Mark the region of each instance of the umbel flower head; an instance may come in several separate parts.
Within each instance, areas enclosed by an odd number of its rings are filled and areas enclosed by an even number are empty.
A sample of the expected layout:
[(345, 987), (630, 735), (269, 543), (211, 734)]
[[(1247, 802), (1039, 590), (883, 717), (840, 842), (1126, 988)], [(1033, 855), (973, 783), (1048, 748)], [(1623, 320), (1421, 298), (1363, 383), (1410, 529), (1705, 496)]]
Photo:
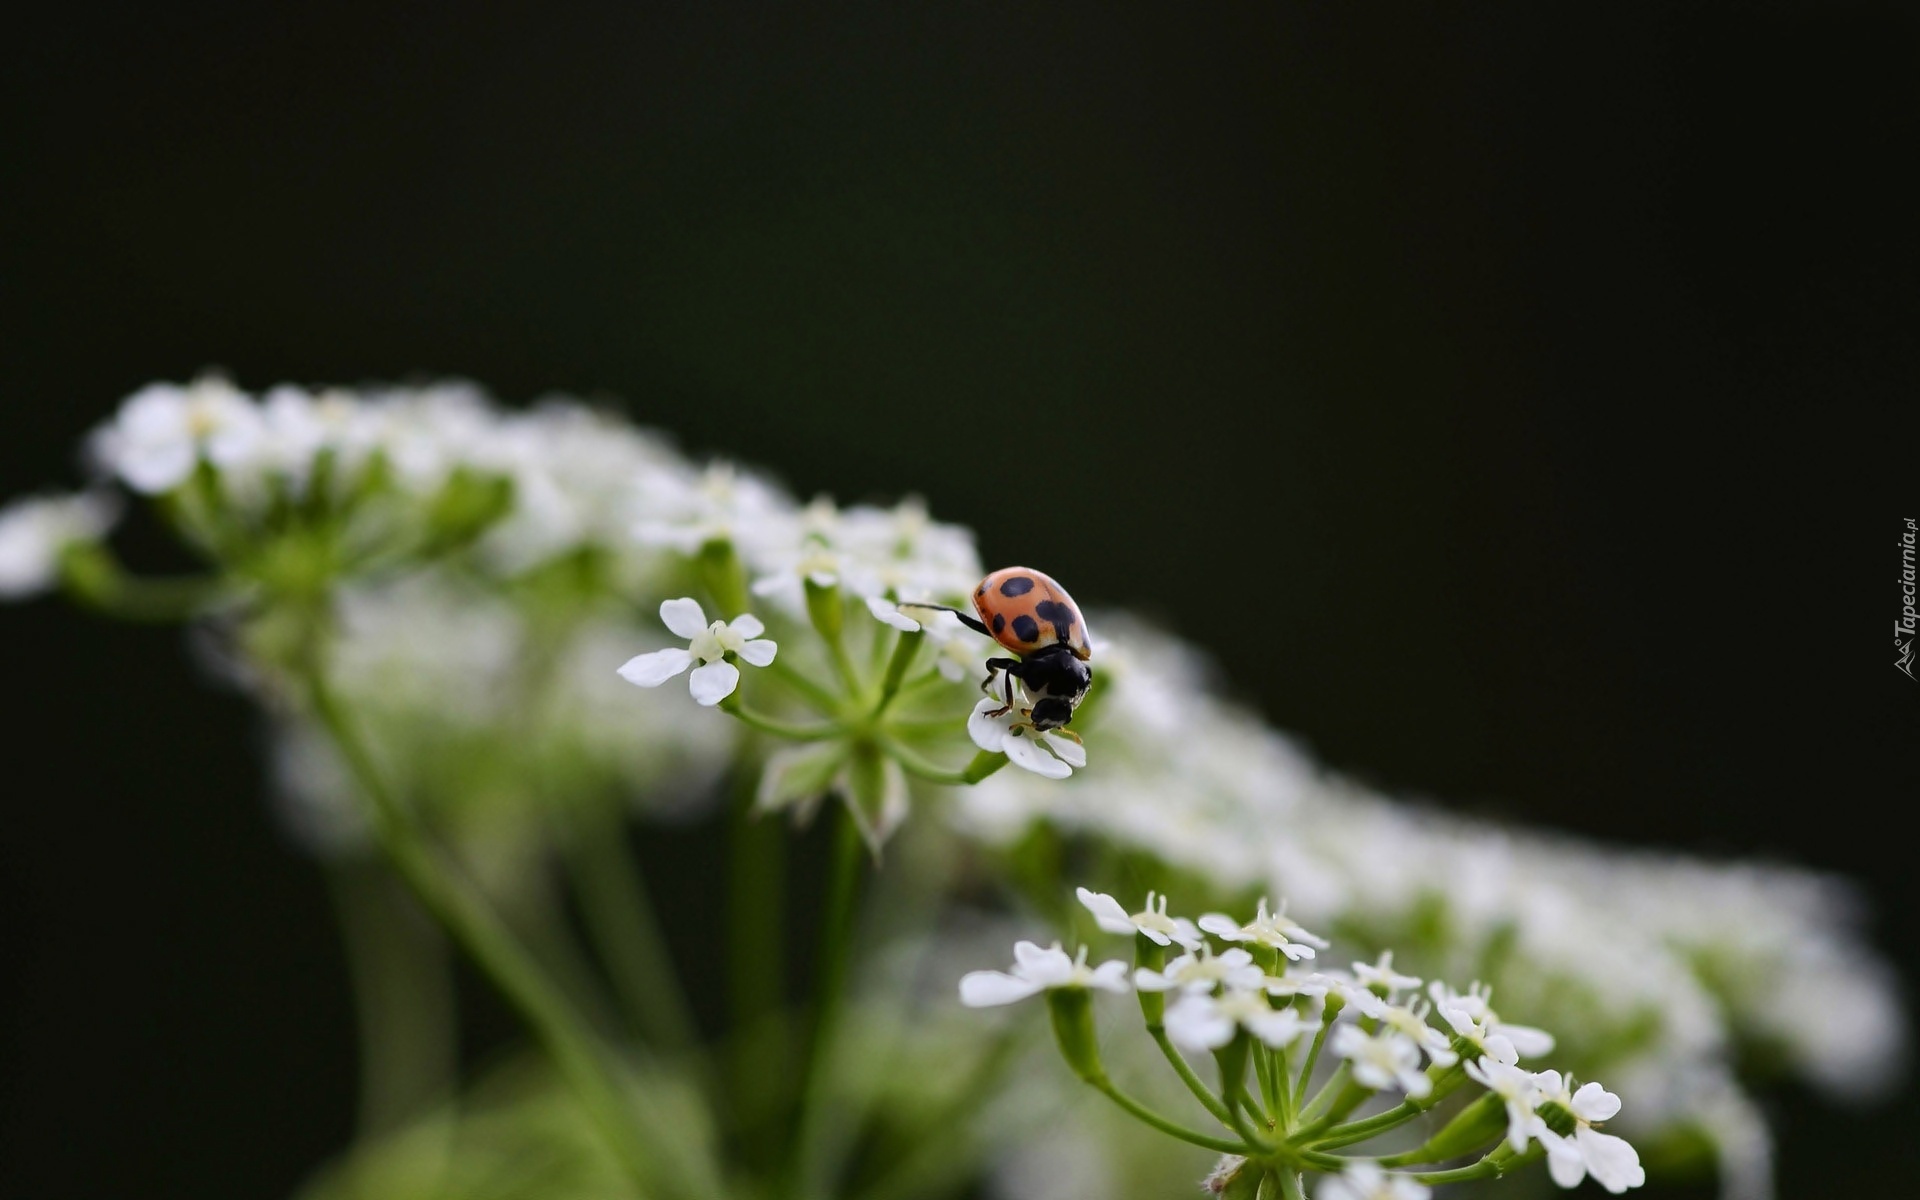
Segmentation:
[(656, 687), (698, 663), (689, 678), (691, 694), (701, 706), (714, 706), (731, 695), (739, 685), (740, 673), (733, 660), (763, 667), (773, 663), (778, 648), (775, 642), (760, 637), (766, 628), (753, 614), (743, 614), (730, 622), (715, 620), (710, 625), (698, 601), (684, 597), (663, 602), (660, 607), (661, 620), (674, 635), (690, 640), (687, 648), (670, 648), (633, 657), (619, 668), (619, 675), (640, 687)]

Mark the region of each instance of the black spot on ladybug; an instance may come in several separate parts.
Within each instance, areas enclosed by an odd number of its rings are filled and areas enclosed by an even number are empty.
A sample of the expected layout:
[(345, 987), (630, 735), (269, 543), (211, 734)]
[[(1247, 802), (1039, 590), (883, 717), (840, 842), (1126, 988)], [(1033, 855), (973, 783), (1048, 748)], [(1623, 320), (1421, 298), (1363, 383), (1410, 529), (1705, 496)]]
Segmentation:
[(1006, 623), (1006, 618), (1004, 614), (1000, 613), (995, 613), (992, 619), (992, 628), (994, 633), (998, 634), (1004, 630)]
[(1000, 592), (1006, 597), (1017, 597), (1032, 591), (1035, 582), (1029, 577), (1021, 576), (1014, 576), (1004, 581), (1000, 586)]
[(1031, 615), (1022, 614), (1014, 618), (1012, 625), (1015, 636), (1022, 642), (1030, 643), (1036, 641), (1039, 636), (1039, 626)]
[(1035, 607), (1035, 613), (1042, 620), (1052, 624), (1059, 638), (1066, 640), (1074, 623), (1074, 612), (1068, 605), (1052, 600), (1042, 600)]

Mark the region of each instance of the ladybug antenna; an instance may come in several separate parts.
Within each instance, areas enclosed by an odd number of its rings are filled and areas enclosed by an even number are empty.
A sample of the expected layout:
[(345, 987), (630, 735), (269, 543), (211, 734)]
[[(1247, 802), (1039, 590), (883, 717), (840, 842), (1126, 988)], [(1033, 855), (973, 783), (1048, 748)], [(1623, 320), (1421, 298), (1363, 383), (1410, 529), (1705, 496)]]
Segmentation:
[(991, 637), (991, 633), (977, 617), (965, 611), (945, 605), (930, 603), (902, 601), (895, 604), (898, 609), (916, 609), (942, 611), (954, 614), (964, 625), (983, 635)]

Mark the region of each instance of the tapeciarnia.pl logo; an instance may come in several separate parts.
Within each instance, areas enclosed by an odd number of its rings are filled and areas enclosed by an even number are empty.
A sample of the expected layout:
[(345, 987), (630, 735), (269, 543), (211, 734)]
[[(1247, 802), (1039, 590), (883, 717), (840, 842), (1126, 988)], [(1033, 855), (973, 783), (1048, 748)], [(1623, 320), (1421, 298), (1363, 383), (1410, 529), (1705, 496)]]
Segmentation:
[(1900, 616), (1895, 623), (1896, 668), (1915, 680), (1916, 584), (1916, 519), (1907, 517), (1901, 537), (1901, 558), (1900, 589), (1903, 603)]

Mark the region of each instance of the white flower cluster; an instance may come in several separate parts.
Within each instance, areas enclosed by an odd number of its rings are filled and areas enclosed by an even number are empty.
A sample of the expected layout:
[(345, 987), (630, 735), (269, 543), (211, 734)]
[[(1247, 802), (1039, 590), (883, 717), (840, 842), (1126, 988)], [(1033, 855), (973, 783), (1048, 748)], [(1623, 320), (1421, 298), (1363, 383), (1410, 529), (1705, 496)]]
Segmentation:
[[(612, 669), (627, 660), (629, 681), (655, 684), (684, 669), (697, 699), (717, 705), (740, 686), (740, 662), (777, 674), (808, 665), (803, 645), (773, 645), (744, 601), (773, 623), (807, 616), (811, 596), (834, 589), (871, 617), (868, 634), (923, 629), (931, 660), (954, 686), (909, 718), (941, 719), (982, 675), (993, 644), (916, 601), (959, 602), (982, 575), (970, 531), (932, 520), (918, 501), (884, 508), (796, 502), (766, 476), (731, 464), (691, 462), (660, 436), (570, 401), (504, 412), (467, 384), (354, 390), (278, 387), (258, 396), (209, 378), (142, 389), (88, 441), (98, 479), (154, 498), (220, 566), (230, 545), (320, 513), (335, 541), (321, 561), (341, 596), (340, 689), (395, 732), (390, 757), (443, 767), (473, 793), (502, 778), (501, 809), (533, 803), (519, 776), (478, 770), (475, 748), (539, 747), (539, 763), (585, 762), (646, 792), (684, 765), (696, 778), (729, 756), (733, 726), (682, 701), (626, 687)], [(1497, 979), (1502, 998), (1546, 1011), (1596, 1014), (1566, 1028), (1561, 1050), (1583, 1068), (1599, 1064), (1631, 1094), (1637, 1131), (1701, 1124), (1722, 1146), (1722, 1180), (1745, 1197), (1766, 1194), (1766, 1127), (1731, 1070), (1742, 1042), (1762, 1042), (1809, 1081), (1844, 1097), (1882, 1093), (1902, 1072), (1906, 1025), (1888, 968), (1860, 938), (1846, 888), (1803, 872), (1624, 852), (1425, 811), (1375, 794), (1322, 768), (1252, 714), (1220, 699), (1192, 650), (1121, 616), (1096, 614), (1098, 681), (1074, 726), (1100, 742), (1094, 769), (1078, 741), (1021, 727), (990, 698), (965, 723), (975, 745), (1021, 766), (954, 793), (953, 821), (977, 842), (1003, 846), (1043, 824), (1151, 860), (1227, 905), (1284, 892), (1299, 919), (1414, 955), (1422, 968)], [(1140, 914), (1097, 913), (1185, 951), (1159, 971), (1189, 1046), (1247, 1021), (1215, 979), (1205, 1005), (1187, 1005), (1189, 981), (1234, 977), (1267, 953), (1305, 961), (1318, 946), (1281, 912), (1187, 926), (1151, 905)], [(0, 509), (0, 597), (53, 587), (67, 552), (105, 536), (115, 508), (99, 490)], [(1387, 1007), (1376, 1019), (1435, 1063), (1463, 1033), (1452, 1014), (1466, 1013), (1494, 1064), (1528, 1052), (1524, 1029), (1491, 1021), (1468, 992)], [(716, 615), (677, 608), (667, 622), (682, 644), (671, 648), (635, 614), (688, 591), (692, 560), (721, 543), (749, 586)], [(533, 582), (579, 559), (599, 580), (566, 596), (588, 615), (555, 642)], [(1412, 1090), (1401, 1042), (1342, 1032), (1349, 1060)], [(467, 536), (459, 564), (424, 576), (420, 548), (449, 527)], [(303, 793), (324, 794), (328, 767), (294, 745), (283, 756)], [(889, 828), (905, 805), (901, 763), (885, 759), (885, 809)], [(1264, 975), (1263, 987), (1320, 987), (1310, 976)], [(849, 765), (826, 752), (812, 758), (822, 778)]]
[[(1478, 971), (1490, 955), (1499, 957), (1502, 992), (1609, 1016), (1604, 1026), (1584, 1021), (1569, 1049), (1629, 1084), (1637, 1097), (1633, 1127), (1645, 1133), (1694, 1124), (1718, 1141), (1728, 1195), (1768, 1195), (1765, 1126), (1733, 1076), (1732, 1055), (1742, 1038), (1763, 1040), (1811, 1081), (1843, 1097), (1877, 1095), (1901, 1075), (1906, 1026), (1889, 968), (1863, 944), (1846, 889), (1833, 880), (1782, 867), (1728, 865), (1622, 850), (1463, 819), (1386, 799), (1319, 767), (1288, 740), (1212, 691), (1199, 658), (1177, 642), (1116, 614), (1103, 614), (1102, 692), (1088, 706), (1087, 732), (1103, 750), (1097, 783), (1035, 786), (1026, 776), (1004, 772), (957, 796), (951, 812), (961, 830), (989, 844), (1010, 845), (1038, 823), (1146, 855), (1228, 897), (1284, 890), (1306, 920), (1398, 941), (1439, 969)], [(1403, 931), (1423, 925), (1441, 939), (1413, 947)]]
[[(1637, 1153), (1629, 1143), (1596, 1127), (1620, 1113), (1620, 1098), (1591, 1081), (1574, 1090), (1558, 1070), (1530, 1071), (1517, 1066), (1521, 1059), (1553, 1052), (1556, 1040), (1543, 1030), (1504, 1021), (1490, 1005), (1491, 989), (1477, 983), (1462, 993), (1435, 979), (1420, 997), (1421, 979), (1394, 970), (1390, 951), (1373, 964), (1355, 962), (1351, 971), (1293, 969), (1329, 943), (1261, 903), (1254, 919), (1244, 924), (1218, 913), (1192, 921), (1168, 914), (1165, 899), (1150, 895), (1142, 912), (1131, 914), (1114, 898), (1082, 887), (1076, 893), (1101, 930), (1187, 951), (1158, 968), (1129, 969), (1120, 959), (1089, 967), (1086, 946), (1071, 958), (1058, 943), (1045, 950), (1030, 942), (1017, 943), (1012, 972), (972, 971), (959, 981), (960, 1001), (970, 1007), (998, 1006), (1059, 989), (1165, 993), (1172, 998), (1162, 1017), (1165, 1034), (1178, 1048), (1196, 1055), (1219, 1051), (1242, 1033), (1276, 1051), (1289, 1051), (1318, 1035), (1358, 1086), (1372, 1092), (1399, 1092), (1414, 1102), (1428, 1098), (1446, 1069), (1459, 1065), (1467, 1077), (1500, 1099), (1507, 1113), (1506, 1143), (1518, 1154), (1536, 1141), (1545, 1149), (1552, 1178), (1563, 1188), (1574, 1188), (1589, 1176), (1616, 1195), (1646, 1182)], [(1358, 1165), (1326, 1194), (1390, 1194), (1406, 1177), (1377, 1175), (1372, 1164)], [(1246, 946), (1263, 949), (1280, 974), (1265, 971)], [(1557, 1114), (1564, 1128), (1558, 1132), (1549, 1124), (1548, 1111)], [(1223, 944), (1216, 950), (1203, 931)]]

